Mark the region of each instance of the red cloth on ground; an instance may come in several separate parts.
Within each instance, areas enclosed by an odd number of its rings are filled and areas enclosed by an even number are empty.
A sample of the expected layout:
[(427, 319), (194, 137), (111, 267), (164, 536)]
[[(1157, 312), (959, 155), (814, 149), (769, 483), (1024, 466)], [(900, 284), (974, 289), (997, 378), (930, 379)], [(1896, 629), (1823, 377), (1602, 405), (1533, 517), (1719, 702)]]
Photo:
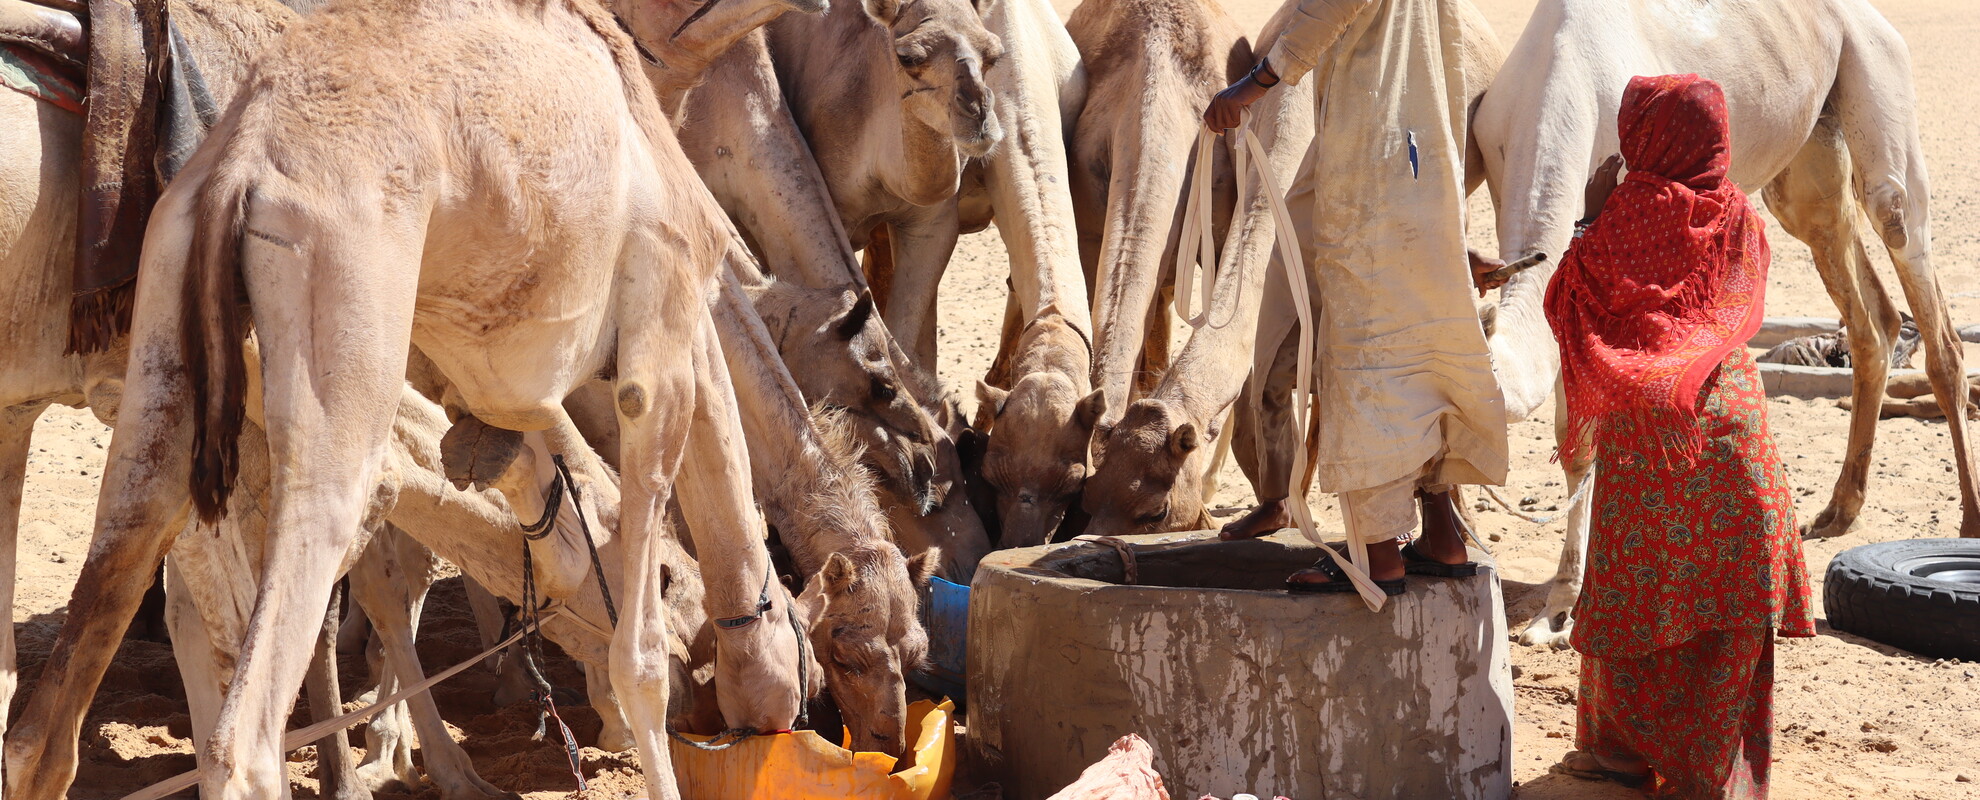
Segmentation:
[(1727, 352), (1744, 344), (1760, 325), (1769, 255), (1763, 225), (1739, 188), (1725, 178), (1730, 159), (1725, 98), (1718, 84), (1690, 74), (1632, 78), (1624, 94), (1618, 121), (1627, 174), (1585, 233), (1567, 252), (1548, 289), (1545, 307), (1560, 348), (1570, 424), (1563, 457), (1573, 457), (1597, 426), (1619, 416), (1661, 422), (1662, 450), (1681, 456), (1694, 455), (1702, 444), (1692, 423), (1701, 386)]
[(1679, 646), (1661, 649), (1641, 659), (1584, 658), (1581, 671), (1576, 748), (1610, 760), (1639, 758), (1648, 762), (1657, 778), (1651, 796), (1687, 800), (1763, 800), (1767, 795), (1772, 733), (1773, 635), (1769, 629), (1750, 629), (1704, 633)]
[(1163, 781), (1153, 768), (1153, 751), (1151, 746), (1137, 735), (1130, 732), (1112, 744), (1106, 756), (1084, 770), (1078, 780), (1047, 800), (1169, 800)]

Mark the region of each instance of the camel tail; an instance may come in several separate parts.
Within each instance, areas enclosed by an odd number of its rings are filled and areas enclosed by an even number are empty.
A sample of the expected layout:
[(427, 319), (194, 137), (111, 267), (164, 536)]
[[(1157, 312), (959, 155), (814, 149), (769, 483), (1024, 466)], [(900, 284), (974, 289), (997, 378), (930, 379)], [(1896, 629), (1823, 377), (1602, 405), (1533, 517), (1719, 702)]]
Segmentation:
[(193, 441), (190, 495), (200, 520), (210, 523), (222, 518), (239, 470), (239, 438), (244, 422), (247, 381), (244, 347), (248, 320), (241, 278), (243, 236), (245, 232), (248, 188), (242, 183), (218, 177), (199, 194), (185, 290), (182, 345), (187, 379), (192, 391)]

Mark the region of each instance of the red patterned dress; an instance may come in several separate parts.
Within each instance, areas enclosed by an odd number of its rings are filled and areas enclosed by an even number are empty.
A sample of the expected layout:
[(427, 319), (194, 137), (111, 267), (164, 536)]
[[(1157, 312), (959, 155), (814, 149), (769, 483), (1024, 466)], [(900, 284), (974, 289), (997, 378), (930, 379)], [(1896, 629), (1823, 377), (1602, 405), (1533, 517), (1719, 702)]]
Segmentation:
[(1741, 348), (1728, 355), (1707, 385), (1699, 420), (1705, 436), (1703, 452), (1680, 472), (1668, 470), (1653, 444), (1660, 438), (1624, 419), (1596, 435), (1595, 509), (1584, 590), (1575, 610), (1574, 647), (1584, 655), (1578, 709), (1578, 749), (1612, 760), (1646, 759), (1659, 776), (1656, 796), (1686, 798), (1765, 798), (1772, 726), (1773, 635), (1813, 636), (1811, 602), (1789, 485), (1768, 428), (1764, 393), (1753, 358)]
[(1648, 763), (1658, 798), (1765, 798), (1770, 759), (1773, 637), (1813, 635), (1810, 592), (1785, 472), (1768, 430), (1765, 397), (1756, 365), (1744, 347), (1762, 319), (1769, 254), (1761, 221), (1740, 189), (1727, 179), (1729, 148), (1725, 98), (1716, 83), (1688, 75), (1633, 78), (1625, 91), (1617, 125), (1628, 173), (1563, 259), (1546, 299), (1547, 315), (1560, 343), (1568, 414), (1564, 458), (1594, 455), (1596, 504), (1583, 592), (1575, 610), (1574, 647), (1583, 654), (1577, 748), (1610, 764)]

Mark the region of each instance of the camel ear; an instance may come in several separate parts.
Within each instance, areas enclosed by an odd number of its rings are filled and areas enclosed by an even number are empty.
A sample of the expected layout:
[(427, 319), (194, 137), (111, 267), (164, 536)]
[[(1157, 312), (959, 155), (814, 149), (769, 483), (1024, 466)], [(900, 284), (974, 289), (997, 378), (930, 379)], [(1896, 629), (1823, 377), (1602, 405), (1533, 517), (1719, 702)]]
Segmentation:
[[(978, 418), (980, 422), (984, 418), (987, 409), (989, 417), (993, 419), (996, 415), (1000, 414), (1009, 396), (1009, 391), (993, 386), (982, 380), (977, 380), (976, 393), (978, 404)], [(987, 430), (988, 425), (978, 425)]]
[(910, 576), (916, 587), (926, 587), (941, 567), (941, 551), (939, 547), (932, 547), (907, 559), (907, 566)]
[(1171, 454), (1178, 458), (1185, 457), (1199, 446), (1198, 432), (1193, 424), (1185, 422), (1173, 431), (1169, 438), (1168, 445)]
[(1077, 403), (1074, 415), (1074, 421), (1080, 426), (1090, 430), (1095, 428), (1106, 407), (1106, 401), (1104, 389), (1096, 389)]
[(857, 572), (852, 562), (841, 553), (835, 552), (829, 557), (827, 563), (819, 570), (820, 584), (826, 596), (839, 596), (844, 594), (857, 584), (858, 580)]
[(868, 16), (890, 28), (897, 18), (900, 6), (900, 0), (862, 0), (863, 7)]
[(1114, 427), (1114, 423), (1104, 421), (1095, 423), (1089, 441), (1089, 447), (1094, 465), (1097, 467), (1099, 461), (1103, 459), (1105, 454), (1108, 440)]
[(858, 298), (854, 304), (835, 324), (835, 331), (842, 340), (851, 340), (864, 330), (874, 309), (874, 302), (870, 289), (862, 289)]
[(827, 600), (823, 580), (810, 580), (801, 592), (793, 597), (792, 604), (799, 619), (805, 621), (808, 627), (814, 627), (823, 614)]

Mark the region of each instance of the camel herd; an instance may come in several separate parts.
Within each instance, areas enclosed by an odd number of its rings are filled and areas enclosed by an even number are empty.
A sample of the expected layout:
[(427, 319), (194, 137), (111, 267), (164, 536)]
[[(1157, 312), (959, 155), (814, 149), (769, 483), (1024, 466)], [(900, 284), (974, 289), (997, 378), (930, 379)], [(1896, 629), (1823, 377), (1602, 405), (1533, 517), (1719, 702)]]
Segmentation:
[[(20, 498), (34, 421), (49, 404), (86, 405), (115, 428), (89, 555), (42, 678), (5, 741), (5, 795), (22, 800), (62, 798), (74, 776), (83, 715), (159, 562), (166, 566), (166, 616), (186, 686), (206, 798), (285, 795), (283, 726), (304, 684), (322, 716), (334, 711), (338, 592), (363, 611), (342, 626), (378, 644), (378, 697), (425, 679), (412, 647), (422, 601), (443, 559), (461, 569), (493, 643), (503, 599), (541, 598), (542, 633), (583, 665), (606, 749), (638, 748), (651, 797), (675, 797), (668, 732), (789, 729), (820, 696), (836, 704), (858, 750), (902, 753), (909, 677), (927, 657), (921, 609), (931, 574), (964, 583), (990, 548), (1034, 545), (1083, 529), (1105, 535), (1204, 528), (1216, 462), (1234, 452), (1261, 498), (1284, 498), (1297, 447), (1289, 377), (1297, 319), (1274, 248), (1273, 200), (1224, 144), (1200, 171), (1191, 152), (1205, 102), (1271, 46), (1285, 11), (1252, 36), (1209, 0), (1085, 0), (1064, 22), (1045, 0), (331, 0), (169, 0), (170, 24), (222, 112), (150, 214), (128, 336), (97, 352), (67, 353), (83, 134), (78, 116), (20, 92), (0, 92), (0, 261), (10, 322), (0, 340), (0, 589), (11, 608)], [(1469, 26), (1461, 64), (1473, 121), (1464, 188), (1490, 187), (1504, 259), (1564, 251), (1588, 171), (1617, 146), (1613, 110), (1630, 75), (1694, 71), (1726, 84), (1733, 124), (1733, 178), (1762, 194), (1788, 233), (1808, 243), (1851, 334), (1859, 397), (1880, 391), (1898, 315), (1860, 245), (1859, 227), (1886, 245), (1917, 321), (1959, 463), (1964, 534), (1980, 535), (1958, 344), (1929, 257), (1928, 192), (1903, 41), (1864, 0), (1828, 0), (1681, 13), (1579, 0), (1544, 0), (1509, 55), (1468, 2), (1449, 0)], [(1001, 348), (987, 376), (937, 376), (939, 285), (959, 236), (995, 224), (1011, 257)], [(319, 763), (347, 798), (394, 779), (415, 780), (408, 730), (418, 734), (426, 774), (450, 800), (506, 795), (479, 778), (423, 693), (371, 719), (362, 765), (336, 735)], [(1556, 393), (1557, 357), (1540, 310), (1546, 268), (1524, 272), (1481, 312), (1509, 409), (1524, 417)], [(1250, 117), (1277, 186), (1295, 183), (1327, 98), (1279, 88)], [(1180, 352), (1169, 354), (1186, 196), (1209, 176), (1210, 290)], [(1863, 504), (1877, 403), (1857, 403), (1843, 472), (1814, 534), (1845, 533)], [(0, 42), (83, 47), (74, 2), (0, 0)], [(1549, 606), (1523, 634), (1531, 642), (1564, 643), (1590, 514), (1577, 501)], [(16, 686), (11, 626), (0, 626), (0, 708)], [(977, 377), (972, 420), (946, 386)], [(1565, 463), (1572, 486), (1592, 467)]]

